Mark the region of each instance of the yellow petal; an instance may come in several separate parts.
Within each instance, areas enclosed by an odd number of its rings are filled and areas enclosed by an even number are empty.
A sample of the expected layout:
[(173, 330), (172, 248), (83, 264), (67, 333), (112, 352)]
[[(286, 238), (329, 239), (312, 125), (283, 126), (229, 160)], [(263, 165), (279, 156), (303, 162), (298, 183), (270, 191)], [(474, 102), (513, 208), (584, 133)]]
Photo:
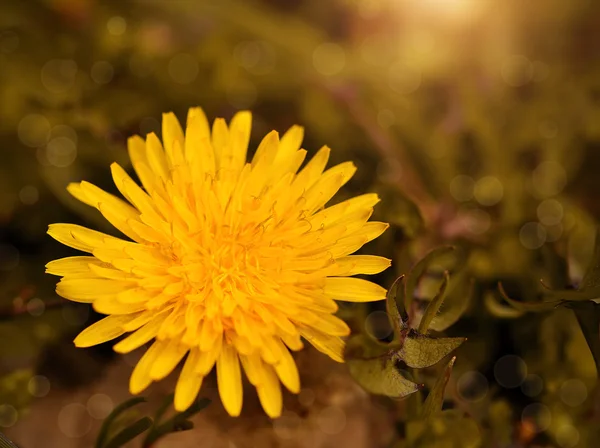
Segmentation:
[(154, 173), (160, 177), (165, 181), (170, 178), (168, 165), (164, 150), (160, 141), (155, 133), (149, 133), (146, 138), (146, 147), (147, 151), (148, 165)]
[(70, 247), (83, 251), (91, 253), (96, 248), (104, 245), (105, 240), (110, 239), (117, 239), (110, 236), (78, 225), (70, 224), (51, 224), (49, 227), (48, 234), (56, 240)]
[(313, 328), (307, 327), (300, 327), (299, 330), (302, 336), (310, 342), (316, 349), (332, 358), (333, 360), (341, 363), (344, 362), (343, 356), (344, 346), (344, 341), (339, 337), (324, 334)]
[(100, 298), (111, 297), (124, 289), (132, 287), (133, 283), (103, 279), (84, 279), (78, 278), (72, 279), (68, 278), (64, 278), (57, 284), (56, 293), (62, 297), (74, 301), (85, 303), (90, 303)]
[(192, 349), (189, 354), (178, 380), (175, 390), (174, 403), (175, 411), (182, 412), (188, 409), (194, 402), (201, 388), (203, 377), (195, 372), (195, 368), (200, 354), (198, 349)]
[(101, 262), (94, 257), (80, 256), (73, 257), (69, 257), (56, 260), (49, 262), (46, 266), (46, 273), (53, 275), (62, 276), (81, 274), (88, 274), (92, 275), (92, 272), (90, 268), (90, 264), (99, 265)]
[(276, 418), (281, 415), (282, 405), (282, 396), (280, 384), (273, 368), (267, 364), (262, 364), (260, 371), (260, 378), (257, 386), (256, 386), (261, 405), (269, 417)]
[(224, 407), (231, 416), (236, 417), (240, 415), (243, 401), (243, 395), (240, 366), (237, 353), (232, 345), (224, 344), (220, 355), (217, 361), (217, 368), (218, 390)]
[(391, 265), (391, 260), (384, 257), (369, 255), (352, 255), (350, 256), (342, 257), (335, 260), (335, 263), (343, 274), (336, 274), (339, 275), (346, 275), (350, 276), (360, 274), (367, 274), (371, 275), (380, 273), (386, 269)]
[(135, 367), (130, 378), (130, 392), (135, 395), (138, 394), (144, 390), (151, 384), (152, 380), (150, 376), (150, 371), (156, 359), (160, 354), (166, 344), (164, 341), (156, 341), (146, 351)]
[(294, 186), (297, 185), (304, 189), (310, 188), (323, 172), (329, 158), (330, 150), (327, 146), (323, 146), (317, 153), (298, 174), (294, 182)]
[(248, 111), (240, 111), (234, 115), (230, 123), (230, 143), (232, 147), (234, 159), (234, 169), (241, 170), (246, 161), (248, 145), (249, 143), (252, 125), (252, 114)]
[[(217, 163), (217, 169), (220, 170), (224, 166), (228, 164), (230, 160), (226, 161), (224, 160), (225, 156), (225, 148), (229, 146), (229, 131), (226, 123), (223, 118), (218, 118), (213, 122), (212, 135), (211, 133), (212, 140), (211, 140), (215, 155), (215, 159)], [(226, 158), (230, 159), (230, 154), (226, 154)]]
[[(210, 132), (208, 122), (204, 114), (201, 109), (196, 108), (189, 111), (185, 140), (185, 156), (192, 166), (192, 171), (197, 172), (214, 174), (215, 169), (215, 157), (214, 152), (210, 143)], [(196, 167), (200, 170), (195, 169)]]
[(172, 339), (164, 347), (160, 355), (155, 360), (150, 372), (152, 380), (157, 381), (162, 379), (169, 375), (185, 355), (189, 348), (179, 343), (179, 340)]
[(296, 363), (290, 352), (282, 344), (282, 352), (283, 354), (278, 363), (274, 365), (275, 370), (279, 378), (289, 391), (293, 393), (299, 393), (300, 389), (300, 382), (299, 375)]
[(306, 203), (304, 207), (310, 213), (312, 213), (326, 204), (349, 179), (353, 176), (356, 171), (356, 166), (351, 162), (345, 162), (329, 169), (310, 187), (306, 193)]
[(184, 143), (184, 135), (180, 124), (176, 116), (171, 112), (163, 114), (162, 119), (162, 137), (168, 162), (171, 167), (175, 166), (177, 158), (176, 156), (175, 143), (177, 140), (182, 147)]
[(157, 316), (149, 322), (127, 337), (122, 340), (113, 347), (113, 350), (119, 353), (128, 353), (140, 347), (156, 337), (162, 323), (166, 317), (166, 314), (162, 314)]
[(281, 138), (278, 152), (274, 163), (278, 165), (284, 163), (284, 161), (292, 157), (300, 148), (304, 135), (304, 128), (295, 124), (287, 131), (284, 134)]
[(137, 317), (134, 313), (133, 315), (112, 315), (104, 318), (88, 327), (84, 330), (75, 338), (74, 343), (77, 347), (88, 347), (100, 344), (114, 339), (124, 334), (123, 326)]
[(367, 280), (356, 278), (335, 277), (325, 278), (324, 292), (336, 300), (354, 302), (367, 302), (386, 299), (386, 289), (374, 283)]

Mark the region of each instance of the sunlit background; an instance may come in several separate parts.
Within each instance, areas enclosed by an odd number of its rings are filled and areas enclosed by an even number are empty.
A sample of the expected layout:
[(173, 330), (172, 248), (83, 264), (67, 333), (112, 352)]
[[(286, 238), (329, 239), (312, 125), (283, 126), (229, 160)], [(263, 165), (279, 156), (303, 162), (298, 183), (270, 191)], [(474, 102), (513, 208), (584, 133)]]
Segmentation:
[[(375, 214), (393, 226), (369, 251), (393, 258), (393, 269), (377, 279), (385, 288), (435, 245), (454, 244), (468, 252), (466, 267), (455, 280), (457, 322), (446, 332), (470, 338), (460, 349), (446, 396), (448, 404), (478, 423), (469, 442), (458, 442), (457, 426), (443, 421), (426, 437), (410, 425), (411, 411), (408, 403), (367, 396), (344, 369), (310, 350), (298, 359), (305, 388), (299, 396), (286, 396), (284, 418), (271, 423), (254, 404), (238, 420), (227, 418), (218, 400), (195, 418), (196, 429), (161, 439), (155, 447), (394, 447), (511, 446), (592, 447), (600, 440), (593, 358), (570, 310), (529, 315), (511, 308), (497, 293), (499, 280), (517, 300), (534, 296), (540, 278), (552, 287), (564, 287), (544, 262), (547, 247), (560, 247), (567, 260), (571, 282), (578, 284), (592, 255), (596, 222), (600, 214), (600, 4), (591, 0), (341, 0), (170, 1), (31, 0), (0, 2), (0, 428), (23, 448), (92, 447), (100, 424), (116, 404), (128, 398), (127, 383), (133, 359), (113, 356), (110, 347), (82, 350), (72, 347), (72, 337), (97, 316), (84, 306), (67, 305), (54, 293), (55, 279), (43, 273), (46, 262), (73, 253), (45, 235), (50, 222), (75, 222), (114, 234), (100, 214), (69, 196), (66, 184), (85, 179), (113, 192), (108, 165), (115, 161), (129, 168), (125, 142), (132, 134), (160, 133), (161, 113), (173, 110), (183, 120), (188, 107), (202, 106), (210, 117), (230, 118), (236, 110), (251, 109), (255, 115), (251, 147), (271, 128), (283, 132), (295, 122), (306, 128), (305, 147), (311, 156), (323, 143), (332, 147), (332, 162), (354, 160), (359, 171), (339, 198), (375, 190), (384, 198)], [(347, 319), (382, 339), (390, 333), (383, 308), (346, 307), (340, 310)], [(172, 382), (150, 392), (157, 400), (172, 390)], [(201, 394), (216, 398), (214, 382)], [(434, 271), (429, 279), (435, 288), (440, 278)], [(428, 298), (426, 281), (419, 293)], [(424, 382), (436, 376), (435, 367)], [(464, 285), (473, 280), (474, 292)]]

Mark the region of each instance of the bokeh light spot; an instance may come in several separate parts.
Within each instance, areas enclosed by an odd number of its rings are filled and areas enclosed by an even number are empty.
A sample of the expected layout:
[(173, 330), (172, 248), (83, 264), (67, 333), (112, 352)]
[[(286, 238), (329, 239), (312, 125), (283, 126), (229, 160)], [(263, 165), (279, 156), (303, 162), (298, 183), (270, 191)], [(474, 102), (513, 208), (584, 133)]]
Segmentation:
[(522, 245), (526, 248), (532, 250), (538, 249), (546, 242), (547, 238), (547, 233), (545, 228), (540, 224), (536, 222), (529, 222), (522, 226), (519, 232), (519, 239)]
[(558, 163), (551, 161), (540, 163), (532, 173), (532, 183), (536, 193), (541, 197), (548, 197), (556, 195), (562, 191), (566, 184), (567, 178), (564, 168)]
[(252, 107), (257, 99), (258, 93), (256, 86), (250, 81), (246, 79), (240, 79), (232, 85), (227, 91), (227, 97), (230, 104), (237, 109), (248, 109)]
[(555, 438), (558, 445), (562, 448), (572, 448), (578, 445), (580, 440), (580, 436), (579, 432), (576, 428), (571, 425), (563, 424), (556, 429), (555, 434)]
[(37, 298), (33, 298), (27, 302), (26, 306), (27, 312), (31, 315), (35, 317), (41, 316), (44, 313), (45, 309), (45, 304), (41, 299)]
[(273, 421), (273, 428), (275, 435), (281, 439), (285, 440), (289, 440), (293, 439), (297, 432), (301, 424), (301, 420), (299, 416), (292, 412), (288, 411), (284, 411), (281, 416), (281, 417)]
[(100, 394), (95, 394), (90, 397), (87, 402), (87, 409), (90, 415), (94, 418), (100, 420), (104, 419), (111, 413), (114, 408), (114, 404), (112, 400), (108, 395), (99, 393)]
[(180, 84), (190, 84), (197, 78), (199, 71), (199, 67), (197, 59), (191, 55), (186, 53), (182, 53), (175, 56), (169, 61), (168, 68), (169, 74), (174, 81)]
[(377, 339), (383, 339), (391, 335), (393, 330), (390, 324), (388, 314), (383, 311), (374, 311), (368, 315), (365, 321), (365, 331), (371, 336)]
[(316, 397), (314, 392), (312, 389), (306, 388), (302, 388), (299, 394), (298, 395), (298, 400), (301, 405), (305, 407), (309, 407), (313, 405), (314, 402)]
[(560, 397), (563, 402), (569, 406), (574, 407), (579, 406), (585, 402), (588, 396), (588, 391), (586, 385), (579, 379), (569, 379), (562, 384), (560, 388)]
[(528, 423), (533, 425), (533, 429), (537, 432), (544, 431), (549, 428), (552, 420), (551, 412), (547, 406), (543, 404), (539, 403), (534, 403), (524, 407), (521, 418), (523, 423)]
[(330, 406), (320, 410), (317, 420), (318, 425), (323, 432), (329, 435), (339, 434), (343, 430), (346, 425), (346, 416), (343, 410), (337, 406)]
[(74, 306), (69, 305), (62, 307), (62, 316), (64, 321), (68, 324), (74, 326), (80, 326), (86, 322), (89, 316), (89, 311), (88, 307)]
[(485, 176), (477, 181), (475, 185), (474, 194), (476, 200), (483, 206), (492, 206), (498, 203), (502, 199), (504, 190), (501, 182), (495, 176)]
[(85, 436), (91, 429), (92, 424), (91, 419), (86, 407), (79, 403), (72, 403), (63, 407), (59, 412), (57, 418), (58, 427), (64, 435), (70, 438), (79, 438)]
[(521, 390), (525, 395), (533, 398), (539, 395), (543, 390), (544, 384), (542, 379), (540, 376), (533, 374), (529, 374), (525, 379), (521, 386)]
[(378, 123), (383, 129), (387, 129), (394, 125), (396, 119), (395, 115), (391, 110), (387, 109), (383, 109), (378, 112), (377, 119)]
[(538, 205), (537, 210), (537, 214), (538, 218), (542, 224), (549, 226), (560, 224), (564, 216), (564, 212), (562, 204), (558, 201), (554, 199), (548, 199), (543, 201)]
[(479, 235), (483, 234), (489, 230), (491, 226), (491, 219), (490, 214), (483, 210), (479, 209), (471, 209), (464, 212), (465, 221), (465, 225), (468, 231), (475, 235)]
[(144, 117), (140, 122), (140, 127), (139, 125), (140, 132), (143, 137), (150, 133), (154, 133), (159, 136), (161, 132), (161, 125), (158, 120), (153, 117)]
[(519, 87), (524, 85), (531, 81), (533, 77), (533, 66), (529, 60), (525, 56), (519, 55), (515, 55), (507, 58), (503, 61), (501, 69), (501, 74), (504, 81), (509, 85), (513, 87)]
[(7, 404), (0, 404), (0, 426), (6, 428), (11, 427), (17, 422), (18, 418), (18, 413), (16, 409), (12, 406)]
[(477, 371), (469, 371), (460, 376), (457, 382), (457, 391), (459, 395), (463, 400), (471, 402), (477, 402), (485, 398), (489, 390), (488, 381), (484, 375)]
[(463, 202), (473, 199), (474, 193), (475, 183), (473, 179), (469, 176), (465, 175), (458, 175), (453, 178), (449, 186), (450, 190), (450, 194), (458, 201)]
[(51, 127), (50, 123), (43, 115), (37, 114), (30, 114), (21, 119), (17, 127), (18, 137), (23, 144), (30, 147), (39, 147), (47, 143), (50, 135)]
[(94, 63), (91, 69), (91, 74), (92, 80), (98, 84), (105, 84), (109, 83), (112, 79), (114, 75), (114, 70), (113, 65), (106, 61), (99, 61)]
[(120, 16), (115, 16), (110, 18), (107, 22), (107, 29), (110, 34), (114, 36), (119, 36), (125, 33), (127, 26), (126, 20)]
[(36, 203), (39, 199), (39, 192), (36, 187), (31, 185), (27, 185), (22, 188), (19, 192), (19, 198), (21, 202), (25, 205), (32, 205)]
[(54, 59), (47, 62), (43, 67), (41, 73), (41, 79), (42, 83), (47, 90), (54, 93), (61, 93), (67, 91), (73, 86), (78, 70), (77, 64), (75, 61), (67, 59)]
[(20, 254), (17, 248), (10, 244), (6, 243), (0, 243), (0, 271), (10, 271), (17, 267), (19, 263), (20, 259)]
[(63, 168), (70, 166), (76, 159), (77, 155), (77, 148), (75, 143), (70, 139), (66, 137), (58, 137), (51, 140), (46, 147), (46, 157), (50, 164), (56, 167)]
[(527, 365), (521, 358), (515, 355), (505, 355), (496, 361), (494, 368), (494, 376), (498, 384), (507, 389), (519, 387), (524, 381), (527, 375)]
[(46, 376), (40, 375), (36, 375), (29, 380), (28, 385), (28, 391), (33, 397), (41, 398), (45, 396), (49, 393), (51, 386), (50, 382)]
[(336, 43), (323, 43), (316, 48), (313, 53), (313, 65), (320, 74), (328, 76), (334, 75), (342, 71), (346, 62), (346, 57), (344, 49)]
[(392, 90), (402, 95), (406, 95), (412, 93), (418, 89), (421, 84), (422, 76), (420, 70), (403, 62), (397, 62), (390, 67), (388, 74), (388, 84)]

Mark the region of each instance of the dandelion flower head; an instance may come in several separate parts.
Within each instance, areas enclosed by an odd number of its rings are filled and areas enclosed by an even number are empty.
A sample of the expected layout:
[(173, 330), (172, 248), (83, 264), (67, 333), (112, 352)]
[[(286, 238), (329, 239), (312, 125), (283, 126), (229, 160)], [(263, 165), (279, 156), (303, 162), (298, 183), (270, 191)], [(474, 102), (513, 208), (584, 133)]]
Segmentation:
[(87, 303), (106, 317), (82, 331), (73, 342), (79, 347), (93, 346), (127, 335), (114, 345), (114, 351), (124, 354), (151, 343), (133, 370), (130, 380), (130, 393), (137, 394), (168, 375), (183, 361), (175, 389), (174, 407), (183, 412), (197, 399), (204, 378), (216, 367), (219, 394), (226, 412), (236, 417), (243, 407), (242, 370), (256, 390), (265, 413), (276, 418), (282, 411), (282, 384), (294, 394), (300, 391), (299, 374), (291, 352), (301, 350), (305, 341), (336, 361), (343, 362), (344, 339), (350, 328), (336, 315), (337, 301), (364, 302), (385, 299), (386, 289), (353, 275), (378, 273), (386, 269), (391, 262), (382, 256), (350, 255), (385, 231), (388, 224), (368, 221), (379, 198), (374, 194), (364, 194), (329, 207), (325, 206), (357, 170), (350, 161), (325, 170), (330, 150), (324, 146), (301, 169), (307, 152), (300, 148), (304, 129), (294, 125), (280, 138), (275, 130), (263, 138), (250, 162), (246, 162), (252, 118), (249, 111), (238, 112), (229, 123), (219, 117), (211, 126), (201, 108), (191, 108), (188, 114), (185, 132), (173, 113), (163, 114), (162, 143), (153, 132), (144, 139), (136, 135), (128, 140), (129, 155), (141, 187), (116, 163), (111, 166), (113, 180), (124, 200), (84, 181), (67, 186), (70, 193), (85, 204), (95, 208), (125, 237), (119, 238), (72, 224), (52, 224), (48, 233), (60, 242), (87, 254), (51, 261), (46, 272), (61, 277), (56, 293), (71, 301)]

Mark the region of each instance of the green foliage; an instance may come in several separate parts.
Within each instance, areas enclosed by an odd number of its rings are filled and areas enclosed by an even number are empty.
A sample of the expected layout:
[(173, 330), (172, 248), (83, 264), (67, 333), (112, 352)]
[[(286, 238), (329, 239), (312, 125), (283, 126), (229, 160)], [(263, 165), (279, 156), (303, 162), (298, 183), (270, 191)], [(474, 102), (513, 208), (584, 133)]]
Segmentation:
[(147, 401), (144, 397), (136, 397), (122, 403), (114, 409), (104, 421), (96, 440), (95, 448), (120, 448), (143, 433), (147, 433), (141, 446), (150, 448), (159, 439), (173, 432), (193, 429), (193, 423), (188, 419), (211, 403), (209, 399), (198, 399), (188, 410), (176, 414), (164, 421), (160, 421), (173, 400), (172, 394), (165, 399), (153, 418), (147, 416), (139, 418), (129, 412), (132, 408)]
[(431, 263), (449, 252), (453, 248), (441, 248), (431, 252), (414, 266), (406, 278), (402, 277), (398, 278), (389, 289), (386, 299), (386, 308), (390, 325), (393, 330), (393, 340), (388, 343), (381, 342), (366, 334), (360, 334), (350, 338), (346, 346), (345, 357), (350, 373), (368, 392), (398, 398), (418, 392), (421, 386), (407, 379), (398, 371), (397, 364), (401, 363), (412, 368), (421, 369), (433, 366), (456, 349), (464, 342), (465, 338), (438, 338), (427, 335), (427, 330), (443, 303), (449, 280), (448, 272), (444, 272), (444, 278), (436, 295), (424, 311), (418, 329), (411, 328), (411, 316), (407, 311), (413, 302), (406, 299), (415, 296), (418, 284)]

